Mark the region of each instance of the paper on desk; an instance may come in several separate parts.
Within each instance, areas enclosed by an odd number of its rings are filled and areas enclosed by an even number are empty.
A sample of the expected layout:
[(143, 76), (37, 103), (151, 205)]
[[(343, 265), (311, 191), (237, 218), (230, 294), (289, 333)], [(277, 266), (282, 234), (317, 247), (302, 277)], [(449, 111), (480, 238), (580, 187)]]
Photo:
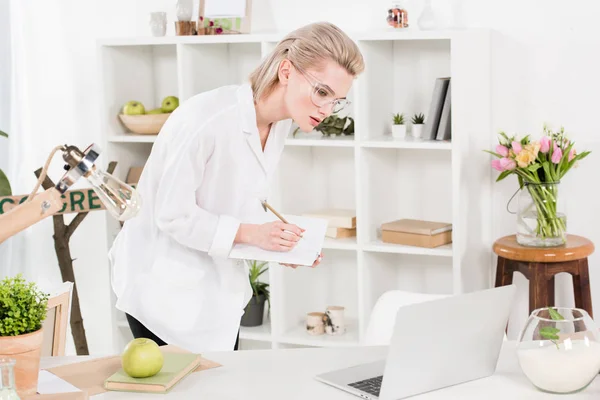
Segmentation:
[[(236, 244), (230, 253), (229, 257), (235, 259), (253, 260), (273, 262), (306, 266), (312, 266), (315, 261), (321, 252), (328, 223), (328, 221), (324, 219), (292, 215), (283, 215), (290, 224), (294, 224), (305, 230), (303, 236), (293, 250), (284, 252), (263, 250), (259, 247), (241, 244)], [(262, 223), (279, 220), (270, 213), (265, 213), (268, 217), (258, 220), (250, 221), (250, 223)]]
[(246, 17), (246, 0), (205, 0), (204, 11), (204, 16), (208, 18), (219, 18), (242, 17)]
[(72, 392), (80, 392), (80, 389), (51, 373), (46, 370), (40, 370), (38, 380), (38, 388), (37, 390), (39, 394), (69, 393)]

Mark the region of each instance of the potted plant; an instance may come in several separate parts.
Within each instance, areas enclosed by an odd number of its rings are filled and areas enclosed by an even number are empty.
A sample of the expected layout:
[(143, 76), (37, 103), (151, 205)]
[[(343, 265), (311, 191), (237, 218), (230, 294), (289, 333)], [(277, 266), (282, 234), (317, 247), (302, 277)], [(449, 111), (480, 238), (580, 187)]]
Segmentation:
[[(8, 179), (4, 172), (0, 168), (0, 197), (7, 196), (11, 196), (12, 194), (12, 190)], [(8, 134), (0, 130), (0, 136), (2, 136), (8, 138)]]
[(37, 388), (43, 331), (42, 324), (47, 314), (47, 304), (49, 295), (40, 291), (35, 283), (28, 282), (19, 274), (13, 278), (7, 277), (0, 283), (0, 358), (10, 358), (16, 360), (14, 374), (18, 396), (35, 395)]
[(265, 301), (270, 301), (269, 283), (261, 282), (257, 279), (268, 269), (268, 263), (252, 260), (248, 261), (249, 267), (249, 277), (250, 283), (253, 293), (252, 297), (245, 309), (244, 314), (241, 319), (241, 325), (244, 326), (249, 327), (262, 325), (264, 312)]
[(397, 113), (393, 115), (392, 136), (395, 138), (404, 138), (406, 134), (406, 127), (404, 119), (404, 114), (398, 113)]
[(412, 126), (411, 135), (416, 138), (420, 138), (422, 136), (422, 132), (424, 124), (424, 119), (425, 119), (424, 115), (421, 113), (419, 114), (415, 114), (412, 118)]

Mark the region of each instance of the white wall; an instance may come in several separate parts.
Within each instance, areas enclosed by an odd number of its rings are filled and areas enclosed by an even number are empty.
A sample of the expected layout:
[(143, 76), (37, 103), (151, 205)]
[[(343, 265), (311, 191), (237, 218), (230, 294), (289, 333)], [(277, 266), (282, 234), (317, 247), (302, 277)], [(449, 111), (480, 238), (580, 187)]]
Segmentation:
[[(597, 73), (600, 62), (593, 54), (598, 47), (590, 38), (600, 36), (596, 18), (600, 10), (600, 2), (585, 0), (574, 3), (551, 0), (543, 2), (528, 0), (434, 0), (433, 4), (441, 10), (446, 25), (493, 28), (505, 36), (494, 53), (494, 98), (493, 129), (538, 134), (544, 121), (565, 126), (579, 144), (578, 148), (592, 150), (592, 155), (567, 177), (565, 194), (569, 199), (569, 230), (600, 243), (599, 217), (595, 207), (595, 196), (598, 192), (593, 173), (598, 168), (600, 145), (596, 135), (597, 119), (595, 114), (600, 83)], [(100, 1), (51, 0), (43, 2), (20, 0), (22, 11), (26, 18), (24, 52), (28, 56), (26, 108), (36, 111), (26, 118), (27, 141), (40, 144), (41, 148), (26, 154), (23, 145), (18, 157), (23, 157), (22, 176), (33, 176), (32, 171), (41, 165), (51, 147), (65, 141), (84, 146), (97, 138), (96, 123), (98, 114), (95, 75), (95, 41), (98, 37), (148, 34), (147, 17), (149, 11), (166, 10), (172, 22), (174, 0)], [(109, 292), (102, 212), (94, 212), (80, 227), (71, 241), (89, 346), (92, 353), (105, 353), (113, 351), (105, 337), (110, 334)], [(309, 22), (328, 19), (348, 31), (384, 27), (388, 0), (305, 0), (300, 2), (288, 0), (254, 0), (254, 29), (259, 30), (289, 30)], [(28, 247), (20, 266), (25, 270), (42, 274), (49, 280), (59, 279), (51, 237), (51, 221), (47, 220), (26, 232)], [(515, 190), (516, 180), (509, 180), (495, 186), (494, 231), (496, 236), (514, 233), (514, 218), (506, 212), (505, 203)], [(519, 296), (510, 333), (512, 338), (528, 313), (527, 289), (522, 279), (517, 279)], [(595, 267), (600, 261), (595, 253), (590, 260), (594, 305), (600, 311), (600, 278)], [(564, 286), (571, 281), (561, 278), (562, 288), (557, 291), (559, 304), (571, 305), (572, 291)], [(421, 0), (406, 1), (411, 23), (417, 22)], [(16, 184), (20, 191), (30, 191), (33, 179)], [(174, 34), (170, 23), (169, 34)]]

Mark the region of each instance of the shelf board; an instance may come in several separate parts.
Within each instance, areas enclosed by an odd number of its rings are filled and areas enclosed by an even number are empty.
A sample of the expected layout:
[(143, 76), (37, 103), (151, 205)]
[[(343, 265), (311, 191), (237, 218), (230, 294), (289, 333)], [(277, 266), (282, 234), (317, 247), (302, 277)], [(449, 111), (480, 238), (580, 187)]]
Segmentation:
[(388, 28), (384, 29), (376, 30), (370, 30), (359, 32), (352, 32), (348, 34), (355, 40), (366, 41), (389, 40), (440, 40), (451, 39), (456, 30), (421, 30), (414, 28), (397, 29), (392, 27)]
[(360, 345), (356, 321), (347, 321), (347, 331), (341, 335), (330, 335), (326, 334), (313, 336), (306, 333), (306, 328), (304, 324), (301, 324), (285, 332), (277, 341), (281, 343), (307, 346), (322, 347), (351, 347)]
[(379, 240), (369, 243), (364, 246), (364, 251), (372, 252), (389, 253), (416, 255), (436, 256), (447, 257), (452, 257), (453, 253), (452, 248), (452, 244), (445, 245), (435, 248), (426, 248), (386, 243)]
[(151, 135), (129, 134), (125, 134), (121, 135), (112, 135), (108, 137), (108, 141), (114, 143), (154, 143), (156, 139), (157, 135)]
[(451, 142), (449, 141), (425, 140), (417, 138), (408, 137), (401, 139), (388, 136), (381, 136), (375, 138), (366, 140), (361, 143), (361, 147), (370, 148), (395, 148), (418, 149), (443, 150), (451, 150), (452, 146)]
[(353, 147), (355, 142), (353, 136), (345, 136), (341, 137), (329, 138), (324, 136), (322, 137), (301, 139), (297, 138), (287, 138), (285, 142), (285, 146), (309, 146), (332, 147)]
[(323, 245), (323, 249), (327, 249), (350, 250), (357, 250), (357, 244), (356, 237), (351, 238), (344, 238), (340, 239), (326, 238)]
[(267, 322), (262, 325), (254, 327), (250, 327), (240, 326), (240, 333), (239, 335), (240, 339), (250, 340), (265, 341), (269, 342), (272, 341), (271, 326), (271, 322)]
[(272, 42), (278, 42), (283, 34), (271, 33), (262, 34), (258, 33), (256, 34), (230, 35), (205, 35), (179, 36), (169, 35), (161, 37), (146, 36), (132, 37), (120, 37), (99, 39), (98, 44), (104, 46), (128, 46), (151, 45), (165, 45), (188, 44), (203, 44), (226, 43), (249, 43)]

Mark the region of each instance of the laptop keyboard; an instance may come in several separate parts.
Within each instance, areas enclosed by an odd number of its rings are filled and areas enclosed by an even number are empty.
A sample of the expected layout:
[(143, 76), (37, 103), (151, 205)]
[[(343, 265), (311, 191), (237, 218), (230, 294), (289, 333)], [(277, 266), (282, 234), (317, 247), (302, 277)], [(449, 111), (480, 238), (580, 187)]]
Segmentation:
[(348, 384), (352, 387), (378, 397), (380, 392), (383, 376), (379, 376)]

